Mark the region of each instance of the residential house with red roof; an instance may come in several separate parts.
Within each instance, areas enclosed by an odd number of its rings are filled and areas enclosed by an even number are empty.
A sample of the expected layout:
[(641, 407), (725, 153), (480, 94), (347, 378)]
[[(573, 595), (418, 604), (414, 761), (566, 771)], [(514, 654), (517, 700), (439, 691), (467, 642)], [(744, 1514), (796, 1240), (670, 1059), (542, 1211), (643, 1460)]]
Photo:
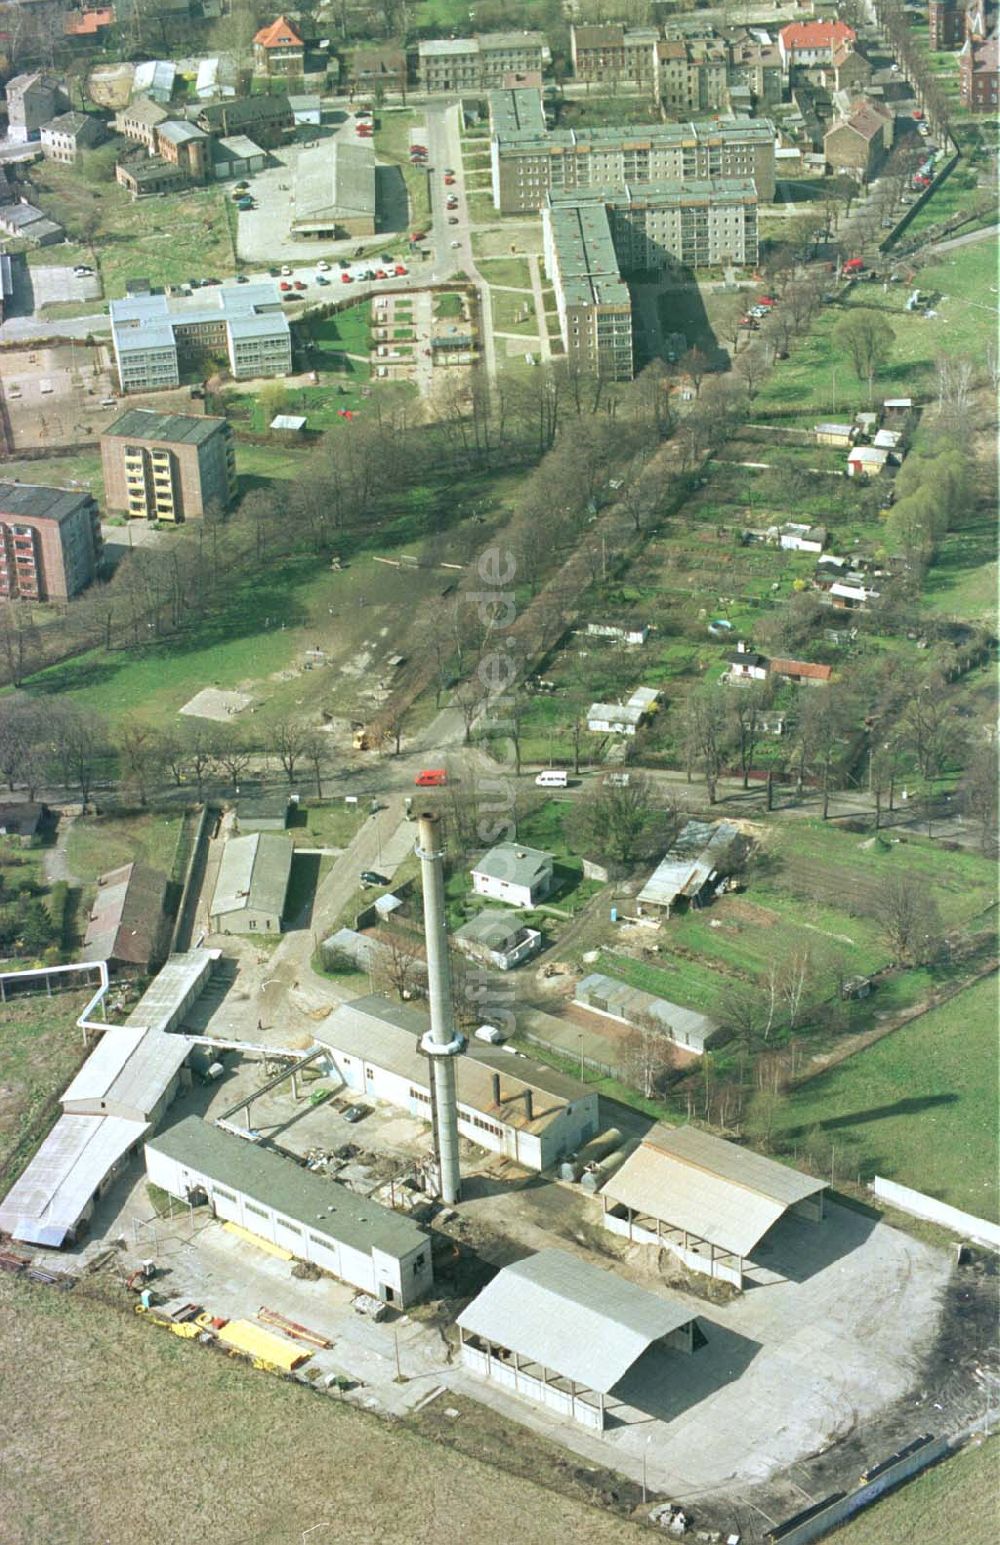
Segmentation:
[(258, 31), (253, 40), (255, 68), (257, 72), (269, 75), (286, 75), (301, 74), (304, 68), (305, 48), (304, 41), (292, 25), (284, 16), (279, 16), (274, 22)]
[(856, 42), (856, 31), (840, 20), (820, 20), (816, 21), (791, 23), (779, 31), (779, 48), (786, 73), (797, 67), (831, 66), (835, 53), (843, 44)]

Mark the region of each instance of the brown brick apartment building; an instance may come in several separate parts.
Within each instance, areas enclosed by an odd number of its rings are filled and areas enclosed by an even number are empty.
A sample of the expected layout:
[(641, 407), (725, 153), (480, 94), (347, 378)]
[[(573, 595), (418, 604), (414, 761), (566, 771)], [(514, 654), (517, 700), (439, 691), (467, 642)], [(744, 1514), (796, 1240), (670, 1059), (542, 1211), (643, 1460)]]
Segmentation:
[(228, 510), (236, 490), (235, 454), (231, 429), (224, 418), (162, 413), (152, 409), (134, 408), (123, 413), (100, 437), (107, 509), (133, 517), (175, 522), (204, 516), (206, 509)]
[(65, 601), (86, 587), (95, 578), (102, 551), (102, 542), (98, 510), (91, 494), (23, 483), (0, 483), (0, 600)]

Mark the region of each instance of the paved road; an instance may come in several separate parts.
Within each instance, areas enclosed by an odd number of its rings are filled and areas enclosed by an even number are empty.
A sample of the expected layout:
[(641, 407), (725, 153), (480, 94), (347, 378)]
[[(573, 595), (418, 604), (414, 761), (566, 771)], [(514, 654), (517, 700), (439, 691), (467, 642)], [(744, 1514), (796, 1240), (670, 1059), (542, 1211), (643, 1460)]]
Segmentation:
[(1000, 233), (1000, 225), (983, 228), (971, 233), (935, 244), (930, 250), (937, 253), (953, 250), (988, 239), (996, 239)]

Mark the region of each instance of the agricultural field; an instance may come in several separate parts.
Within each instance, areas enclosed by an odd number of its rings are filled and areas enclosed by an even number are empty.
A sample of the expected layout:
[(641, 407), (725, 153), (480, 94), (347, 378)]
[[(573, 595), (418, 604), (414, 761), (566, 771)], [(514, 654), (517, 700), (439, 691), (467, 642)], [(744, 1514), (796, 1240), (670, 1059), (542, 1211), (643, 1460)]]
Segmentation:
[(62, 223), (73, 240), (92, 254), (87, 260), (99, 266), (106, 299), (124, 296), (126, 279), (153, 272), (160, 284), (180, 283), (191, 277), (229, 277), (236, 271), (229, 210), (224, 191), (217, 187), (196, 188), (155, 201), (157, 218), (152, 219), (147, 201), (133, 202), (130, 195), (113, 181), (113, 172), (88, 170), (89, 157), (81, 167), (67, 167), (47, 160), (33, 167), (32, 178), (37, 200), (46, 213)]
[(877, 1174), (921, 1190), (952, 1205), (993, 1221), (1000, 1220), (996, 1183), (998, 1163), (995, 1092), (997, 1085), (997, 978), (991, 975), (838, 1065), (794, 1089), (779, 1102), (769, 1133), (771, 1143), (781, 1151), (808, 1150), (820, 1164), (832, 1157), (841, 1176), (865, 1183)]
[[(561, 1495), (525, 1478), (514, 1486), (491, 1466), (428, 1439), (410, 1426), (382, 1424), (377, 1418), (140, 1323), (108, 1286), (104, 1302), (92, 1286), (62, 1293), (3, 1277), (0, 1282), (0, 1422), (5, 1433), (5, 1469), (0, 1491), (6, 1540), (12, 1545), (77, 1545), (83, 1538), (121, 1542), (141, 1535), (163, 1542), (189, 1540), (194, 1517), (202, 1545), (252, 1540), (255, 1545), (299, 1545), (305, 1529), (328, 1523), (315, 1537), (359, 1545), (414, 1545), (414, 1519), (434, 1519), (433, 1534), (440, 1545), (504, 1545), (517, 1536), (528, 1545), (569, 1537), (585, 1545), (625, 1545), (641, 1536), (632, 1524), (584, 1505), (569, 1474), (550, 1457), (546, 1470), (570, 1495)], [(170, 1455), (170, 1483), (165, 1485), (164, 1454)], [(510, 1428), (510, 1444), (518, 1446), (518, 1428)], [(155, 1399), (156, 1421), (150, 1422), (150, 1398)], [(331, 1466), (339, 1478), (331, 1493)]]
[(903, 1541), (920, 1538), (929, 1541), (947, 1541), (969, 1545), (992, 1545), (996, 1532), (996, 1498), (1000, 1491), (1000, 1443), (996, 1438), (986, 1443), (975, 1443), (920, 1475), (830, 1536), (837, 1545), (899, 1545)]

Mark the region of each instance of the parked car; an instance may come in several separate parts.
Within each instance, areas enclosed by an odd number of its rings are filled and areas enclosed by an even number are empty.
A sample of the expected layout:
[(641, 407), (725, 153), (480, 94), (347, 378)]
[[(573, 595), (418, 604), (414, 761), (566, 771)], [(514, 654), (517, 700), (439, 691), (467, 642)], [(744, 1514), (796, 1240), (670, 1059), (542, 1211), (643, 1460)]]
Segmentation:
[(235, 185), (235, 190), (238, 191), (246, 190), (250, 185), (247, 180), (244, 179), (239, 181)]
[(316, 265), (317, 272), (326, 272), (330, 270), (330, 265), (328, 261), (320, 258)]
[(301, 280), (294, 280), (294, 289), (298, 291), (305, 290), (307, 286), (305, 282)]
[[(456, 226), (460, 224), (460, 219), (456, 216), (453, 215), (448, 217), (447, 223), (452, 226)], [(457, 246), (458, 242), (453, 242), (451, 246)]]
[(245, 284), (249, 282), (247, 275), (241, 273), (236, 275), (236, 284)]
[(360, 879), (363, 884), (367, 886), (372, 885), (387, 885), (389, 882), (386, 877), (375, 871), (371, 870), (363, 870), (360, 875)]
[(290, 277), (292, 273), (292, 268), (287, 265), (283, 265), (280, 271), (282, 276)]
[[(450, 244), (452, 249), (458, 248), (461, 246), (461, 242), (458, 240), (453, 240)], [(459, 223), (457, 219), (454, 219), (448, 223), (458, 224)]]
[(326, 276), (322, 274), (317, 274), (315, 283), (320, 286), (327, 286), (330, 282)]
[(279, 285), (280, 292), (285, 293), (292, 290), (292, 285), (287, 281), (282, 281)]
[(340, 277), (342, 284), (349, 284), (353, 282), (353, 277), (351, 273), (345, 271), (341, 273)]
[(369, 1108), (361, 1105), (350, 1105), (343, 1113), (345, 1121), (351, 1124), (355, 1124), (363, 1119), (369, 1112)]
[(445, 186), (450, 186), (454, 184), (455, 180), (454, 176), (445, 175), (444, 180)]
[(406, 266), (402, 264), (396, 264), (394, 270), (395, 276), (401, 276), (406, 275), (408, 271)]
[(455, 177), (455, 169), (451, 168), (445, 168), (445, 176)]

